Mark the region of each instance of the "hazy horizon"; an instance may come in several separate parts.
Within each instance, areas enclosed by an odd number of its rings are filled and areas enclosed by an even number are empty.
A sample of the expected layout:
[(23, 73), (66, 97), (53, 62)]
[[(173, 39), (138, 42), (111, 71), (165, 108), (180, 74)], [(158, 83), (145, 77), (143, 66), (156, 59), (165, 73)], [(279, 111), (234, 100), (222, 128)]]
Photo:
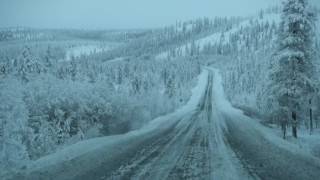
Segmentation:
[[(26, 1), (14, 0), (1, 0), (0, 5), (0, 28), (13, 27), (24, 27), (48, 29), (133, 29), (156, 28), (168, 25), (173, 24), (177, 21), (181, 21), (190, 20), (202, 17), (214, 17), (247, 16), (256, 14), (259, 10), (274, 6), (278, 4), (283, 0), (225, 0), (222, 2), (218, 0), (202, 0), (201, 2), (194, 0), (137, 0), (133, 1), (125, 0), (90, 0), (57, 0), (53, 1), (47, 0), (30, 0)], [(315, 5), (320, 6), (320, 0), (309, 0)]]
[(229, 16), (244, 16), (251, 15), (262, 9), (275, 5), (280, 0), (226, 0), (223, 2), (216, 0), (204, 0), (201, 2), (194, 0), (164, 0), (160, 1), (152, 0), (138, 0), (134, 1), (124, 0), (110, 0), (106, 1), (100, 0), (95, 0), (91, 1), (85, 0), (57, 0), (53, 1), (47, 0), (30, 0), (26, 1), (12, 0), (1, 0), (0, 5), (0, 28), (11, 27), (25, 27), (38, 28), (59, 29), (63, 28), (82, 29), (131, 29), (154, 28), (160, 27), (174, 23), (180, 20), (184, 21), (201, 17)]

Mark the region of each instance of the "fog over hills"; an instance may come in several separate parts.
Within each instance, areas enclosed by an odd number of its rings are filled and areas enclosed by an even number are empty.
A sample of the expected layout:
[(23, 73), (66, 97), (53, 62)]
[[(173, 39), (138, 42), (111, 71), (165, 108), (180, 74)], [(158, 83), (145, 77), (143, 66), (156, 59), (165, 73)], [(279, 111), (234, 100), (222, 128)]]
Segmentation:
[(86, 0), (57, 0), (53, 1), (49, 0), (30, 0), (26, 1), (14, 0), (2, 0), (0, 8), (0, 27), (22, 26), (44, 28), (86, 28), (90, 29), (95, 28), (103, 29), (136, 28), (145, 28), (160, 27), (175, 23), (176, 20), (189, 20), (201, 17), (228, 16), (241, 16), (253, 14), (259, 10), (275, 4), (279, 0), (226, 0), (222, 1), (218, 0), (203, 0), (200, 2), (196, 0), (164, 0), (160, 1), (156, 0), (110, 0), (106, 1), (102, 0), (96, 0), (92, 1)]

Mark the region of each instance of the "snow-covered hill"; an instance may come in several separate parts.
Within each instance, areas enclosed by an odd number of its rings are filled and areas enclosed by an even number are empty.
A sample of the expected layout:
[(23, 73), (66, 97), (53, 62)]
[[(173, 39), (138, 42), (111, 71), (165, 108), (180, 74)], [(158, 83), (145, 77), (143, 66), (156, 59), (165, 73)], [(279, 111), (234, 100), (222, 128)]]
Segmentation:
[[(274, 24), (278, 24), (280, 21), (280, 14), (276, 13), (270, 13), (268, 14), (262, 15), (260, 16), (247, 18), (247, 19), (238, 24), (236, 24), (230, 29), (224, 32), (217, 32), (207, 36), (194, 41), (195, 42), (189, 42), (179, 47), (174, 49), (173, 51), (176, 51), (176, 55), (177, 53), (178, 55), (180, 50), (180, 55), (185, 56), (186, 54), (187, 49), (191, 49), (193, 45), (201, 51), (203, 51), (205, 47), (209, 45), (220, 44), (225, 44), (230, 43), (230, 37), (231, 37), (235, 34), (244, 29), (252, 27), (253, 24), (258, 24), (263, 25), (267, 24), (271, 25)], [(157, 55), (156, 58), (159, 59), (167, 58), (168, 57), (170, 53), (168, 50)]]

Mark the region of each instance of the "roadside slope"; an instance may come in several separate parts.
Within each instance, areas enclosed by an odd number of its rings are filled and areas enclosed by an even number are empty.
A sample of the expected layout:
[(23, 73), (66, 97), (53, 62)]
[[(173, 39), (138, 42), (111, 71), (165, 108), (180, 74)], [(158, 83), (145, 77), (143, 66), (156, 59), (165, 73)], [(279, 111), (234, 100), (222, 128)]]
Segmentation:
[(286, 141), (275, 135), (271, 129), (263, 126), (254, 120), (246, 116), (239, 110), (232, 107), (230, 103), (226, 100), (221, 82), (221, 78), (218, 71), (216, 70), (215, 82), (217, 83), (214, 92), (214, 98), (216, 102), (217, 109), (220, 114), (219, 117), (225, 128), (225, 132), (226, 140), (243, 164), (251, 174), (257, 175), (260, 179), (273, 180), (317, 180), (320, 176), (320, 159), (313, 156), (308, 152), (304, 151), (297, 146)]

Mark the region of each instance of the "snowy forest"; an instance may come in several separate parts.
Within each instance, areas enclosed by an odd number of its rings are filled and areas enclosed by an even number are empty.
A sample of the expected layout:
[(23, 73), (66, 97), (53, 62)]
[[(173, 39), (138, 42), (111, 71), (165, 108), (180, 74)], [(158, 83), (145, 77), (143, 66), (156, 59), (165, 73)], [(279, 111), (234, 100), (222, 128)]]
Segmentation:
[(199, 17), (189, 20), (179, 20), (164, 27), (133, 29), (94, 29), (11, 27), (0, 27), (0, 180), (73, 180), (77, 179), (90, 180), (165, 179), (272, 180), (318, 180), (320, 176), (320, 16), (320, 8), (311, 1), (305, 0), (283, 0), (283, 2), (260, 9), (250, 16)]

